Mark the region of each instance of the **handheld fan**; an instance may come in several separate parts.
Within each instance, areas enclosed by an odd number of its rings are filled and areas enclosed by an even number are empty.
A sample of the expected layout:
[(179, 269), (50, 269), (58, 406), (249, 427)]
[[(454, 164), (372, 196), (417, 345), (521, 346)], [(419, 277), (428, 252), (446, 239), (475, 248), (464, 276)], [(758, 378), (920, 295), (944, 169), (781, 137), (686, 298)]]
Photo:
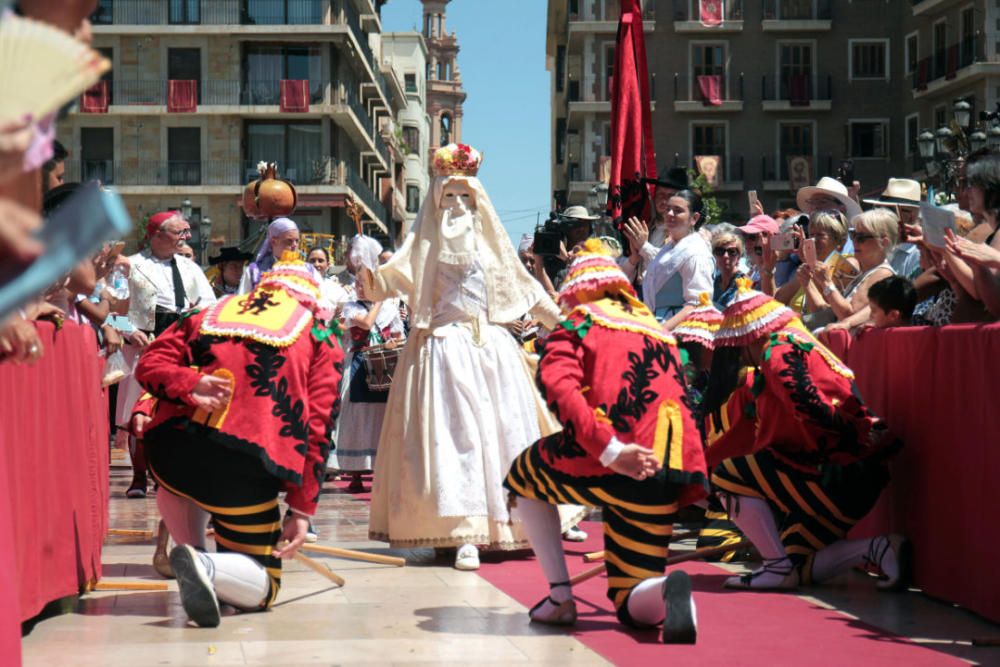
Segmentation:
[(46, 24), (28, 19), (9, 16), (0, 21), (0, 92), (0, 120), (16, 120), (29, 115), (36, 119), (43, 117), (79, 95), (96, 82), (111, 68), (111, 63), (98, 52), (81, 43), (68, 34)]

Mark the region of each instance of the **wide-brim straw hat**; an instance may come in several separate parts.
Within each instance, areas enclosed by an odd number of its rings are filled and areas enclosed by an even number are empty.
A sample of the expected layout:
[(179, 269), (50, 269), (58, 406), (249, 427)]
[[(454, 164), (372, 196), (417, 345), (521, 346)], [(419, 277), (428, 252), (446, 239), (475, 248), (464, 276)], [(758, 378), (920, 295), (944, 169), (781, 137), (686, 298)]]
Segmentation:
[(865, 204), (880, 206), (919, 208), (922, 198), (922, 190), (919, 182), (912, 179), (890, 178), (885, 189), (878, 198), (862, 200)]
[(802, 210), (809, 208), (806, 204), (811, 197), (817, 194), (823, 194), (834, 198), (845, 207), (847, 217), (849, 221), (862, 212), (860, 205), (850, 197), (846, 186), (836, 179), (829, 177), (824, 177), (814, 186), (806, 186), (799, 189), (796, 195), (797, 209)]

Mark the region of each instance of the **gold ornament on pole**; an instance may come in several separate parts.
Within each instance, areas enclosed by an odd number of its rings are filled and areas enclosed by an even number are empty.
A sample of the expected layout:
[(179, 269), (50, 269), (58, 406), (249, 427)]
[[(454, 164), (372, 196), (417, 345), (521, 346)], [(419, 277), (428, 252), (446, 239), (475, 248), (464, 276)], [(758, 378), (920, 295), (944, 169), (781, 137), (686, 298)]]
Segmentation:
[(363, 227), (362, 218), (364, 217), (365, 211), (363, 206), (352, 198), (348, 197), (346, 208), (347, 215), (354, 221), (358, 235), (363, 235)]

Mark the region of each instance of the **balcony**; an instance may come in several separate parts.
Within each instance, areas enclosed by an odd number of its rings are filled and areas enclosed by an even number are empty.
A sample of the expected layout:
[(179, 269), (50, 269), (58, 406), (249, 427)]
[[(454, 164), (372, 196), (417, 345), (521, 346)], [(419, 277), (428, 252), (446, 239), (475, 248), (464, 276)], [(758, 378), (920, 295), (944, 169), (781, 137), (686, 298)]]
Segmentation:
[(713, 25), (704, 23), (700, 14), (701, 3), (697, 0), (674, 0), (674, 8), (673, 21), (674, 31), (679, 34), (720, 33), (737, 33), (743, 31), (743, 11), (742, 0), (723, 0), (722, 7), (721, 23)]
[[(776, 161), (775, 157), (761, 156), (761, 172), (764, 190), (791, 192), (792, 188), (789, 177), (788, 156)], [(823, 157), (815, 156), (811, 149), (793, 153), (788, 151), (787, 155), (805, 155), (810, 157), (811, 165), (811, 174), (807, 174), (809, 186), (825, 174), (835, 174), (833, 154), (829, 154)]]
[[(246, 81), (224, 80), (204, 80), (198, 82), (197, 101), (199, 106), (233, 107), (242, 106), (280, 106), (280, 80), (258, 80)], [(168, 80), (130, 80), (108, 80), (108, 100), (111, 107), (166, 107), (168, 103)], [(325, 83), (313, 80), (310, 84), (310, 104), (325, 104)], [(119, 109), (109, 108), (109, 112), (121, 111), (128, 113), (136, 113), (137, 109)], [(146, 110), (152, 113), (165, 113), (165, 108), (158, 108), (153, 110)], [(227, 109), (219, 109), (219, 113), (229, 113)], [(214, 110), (202, 109), (209, 112)]]
[(831, 4), (830, 0), (765, 0), (762, 26), (762, 30), (773, 32), (823, 32), (832, 30), (832, 23)]
[(385, 206), (375, 195), (368, 184), (358, 174), (353, 168), (347, 166), (345, 170), (346, 176), (345, 183), (355, 194), (362, 204), (366, 206), (371, 214), (380, 221), (385, 223), (389, 220)]
[[(719, 176), (718, 183), (712, 188), (714, 192), (742, 191), (744, 178), (744, 155), (731, 157), (724, 151), (718, 151), (721, 157), (722, 172)], [(686, 168), (691, 169), (698, 173), (697, 165), (693, 157), (686, 161)], [(675, 154), (675, 166), (682, 166), (679, 156)], [(710, 154), (706, 149), (706, 154)]]
[(807, 74), (797, 74), (784, 77), (778, 82), (772, 77), (763, 76), (761, 82), (761, 90), (762, 110), (767, 111), (829, 111), (832, 107), (832, 75), (814, 77)]
[(224, 25), (267, 26), (294, 25), (323, 25), (330, 0), (100, 0), (91, 20), (94, 26), (135, 25), (203, 26)]
[(707, 76), (692, 76), (675, 73), (673, 79), (673, 103), (675, 112), (707, 113), (730, 112), (739, 112), (743, 110), (744, 88), (744, 78), (742, 74), (734, 78), (723, 75)]
[(939, 93), (968, 84), (971, 80), (989, 75), (1000, 75), (1000, 56), (986, 55), (984, 39), (973, 36), (944, 48), (937, 50), (933, 55), (920, 59), (910, 78), (915, 98)]
[[(618, 2), (605, 2), (602, 12), (599, 3), (581, 2), (579, 4), (583, 11), (569, 13), (568, 28), (571, 40), (575, 36), (599, 33), (616, 33), (620, 14), (620, 7)], [(647, 0), (643, 13), (644, 30), (649, 34), (655, 29), (655, 3), (651, 0)]]

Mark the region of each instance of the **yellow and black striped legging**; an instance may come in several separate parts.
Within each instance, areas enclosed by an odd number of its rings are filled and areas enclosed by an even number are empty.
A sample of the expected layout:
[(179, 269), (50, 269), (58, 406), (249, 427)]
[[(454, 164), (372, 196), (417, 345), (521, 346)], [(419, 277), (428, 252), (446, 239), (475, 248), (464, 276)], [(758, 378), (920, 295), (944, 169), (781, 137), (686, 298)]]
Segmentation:
[(165, 489), (194, 503), (211, 515), (215, 533), (216, 551), (246, 554), (266, 568), (270, 581), (270, 591), (263, 609), (269, 608), (277, 595), (281, 582), (281, 560), (271, 554), (282, 532), (281, 514), (278, 502), (279, 480), (265, 470), (259, 459), (227, 448), (214, 442), (180, 433), (177, 439), (147, 439), (147, 457), (153, 477)]
[[(708, 506), (705, 512), (705, 525), (700, 529), (696, 545), (697, 549), (717, 547), (736, 544), (743, 540), (743, 536), (736, 525), (731, 521), (728, 514), (716, 496), (712, 494), (708, 499)], [(746, 551), (742, 549), (738, 551), (728, 551), (721, 556), (707, 557), (708, 561), (730, 562), (743, 559)]]
[(765, 500), (774, 512), (781, 540), (790, 558), (799, 569), (800, 581), (805, 584), (811, 583), (813, 560), (816, 552), (845, 537), (849, 530), (872, 509), (889, 478), (885, 464), (865, 461), (841, 467), (831, 467), (823, 474), (809, 474), (782, 462), (766, 449), (752, 455), (727, 459), (713, 471), (712, 481), (715, 488), (732, 495), (755, 497)]
[(678, 509), (676, 486), (667, 482), (664, 470), (649, 479), (640, 482), (621, 475), (581, 479), (574, 478), (555, 471), (540, 456), (537, 442), (516, 458), (505, 481), (505, 487), (515, 495), (553, 504), (574, 504), (602, 508), (604, 530), (605, 564), (608, 580), (608, 596), (615, 606), (619, 620), (627, 625), (636, 626), (628, 613), (627, 599), (632, 589), (643, 580), (663, 575), (673, 526), (673, 516)]

